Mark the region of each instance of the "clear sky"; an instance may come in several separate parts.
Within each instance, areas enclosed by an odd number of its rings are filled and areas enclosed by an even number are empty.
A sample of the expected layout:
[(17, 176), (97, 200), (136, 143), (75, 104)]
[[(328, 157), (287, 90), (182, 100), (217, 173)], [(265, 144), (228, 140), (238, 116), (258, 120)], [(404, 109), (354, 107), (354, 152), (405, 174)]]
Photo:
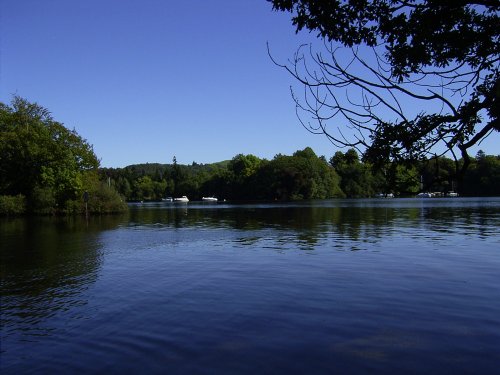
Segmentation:
[[(325, 137), (308, 133), (298, 122), (289, 89), (294, 80), (285, 72), (273, 64), (267, 54), (266, 41), (270, 44), (274, 55), (283, 60), (291, 56), (299, 44), (314, 38), (306, 33), (296, 35), (288, 14), (273, 12), (270, 4), (264, 0), (185, 0), (179, 1), (139, 0), (0, 0), (0, 101), (8, 103), (14, 94), (39, 103), (51, 111), (54, 118), (80, 134), (92, 144), (104, 167), (121, 167), (132, 164), (150, 162), (171, 163), (174, 155), (179, 163), (210, 163), (229, 159), (240, 153), (271, 159), (277, 153), (290, 154), (309, 145), (319, 155), (332, 156), (337, 150)], [(500, 154), (499, 139), (497, 135), (480, 146), (487, 153)]]

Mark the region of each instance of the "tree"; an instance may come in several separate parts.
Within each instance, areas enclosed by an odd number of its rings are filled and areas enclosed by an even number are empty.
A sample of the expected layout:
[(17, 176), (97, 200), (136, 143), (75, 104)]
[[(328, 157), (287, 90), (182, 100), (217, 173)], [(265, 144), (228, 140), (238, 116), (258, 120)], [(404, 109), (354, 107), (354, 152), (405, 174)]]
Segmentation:
[(229, 161), (227, 168), (231, 182), (230, 183), (232, 193), (231, 196), (234, 199), (247, 199), (252, 198), (256, 195), (254, 190), (257, 183), (256, 178), (256, 173), (261, 166), (262, 160), (254, 155), (250, 154), (246, 155), (238, 154)]
[[(99, 162), (91, 145), (74, 130), (69, 130), (62, 124), (54, 120), (48, 110), (37, 104), (16, 96), (12, 99), (11, 107), (0, 102), (0, 194), (8, 196), (19, 195), (26, 197), (29, 210), (44, 213), (50, 213), (60, 211), (74, 211), (82, 208), (78, 204), (84, 191), (97, 192), (102, 190), (99, 184), (97, 173)], [(105, 193), (102, 197), (117, 199), (119, 207), (120, 198), (116, 195)]]
[(173, 194), (176, 196), (183, 194), (185, 194), (186, 193), (180, 190), (182, 190), (180, 186), (181, 182), (185, 179), (185, 175), (183, 172), (182, 167), (177, 164), (177, 160), (175, 155), (173, 158), (172, 164), (172, 168), (171, 177), (173, 181), (174, 186), (173, 187)]
[[(434, 157), (427, 161), (418, 164), (418, 176), (422, 181), (422, 191), (429, 191), (446, 193), (450, 191), (453, 191), (458, 188), (456, 185), (456, 181), (454, 177), (455, 168), (452, 160), (444, 157)], [(471, 163), (468, 169), (472, 167)]]
[(337, 197), (342, 197), (343, 194), (339, 186), (339, 177), (333, 168), (329, 166), (327, 162), (317, 156), (311, 148), (308, 147), (303, 150), (299, 150), (291, 156), (278, 155), (271, 161), (265, 165), (263, 169), (259, 174), (259, 178), (267, 182), (267, 186), (265, 186), (265, 197), (268, 199), (291, 200), (312, 199), (321, 199)]
[(500, 85), (499, 80), (500, 25), (499, 0), (330, 0), (269, 0), (275, 10), (290, 12), (297, 32), (303, 29), (315, 31), (324, 43), (319, 53), (313, 46), (301, 46), (288, 64), (274, 62), (285, 69), (303, 85), (304, 93), (302, 98), (292, 91), (300, 121), (310, 132), (325, 134), (335, 145), (353, 147), (363, 152), (365, 159), (381, 164), (391, 160), (414, 160), (449, 152), (456, 162), (458, 172), (458, 159), (463, 158), (460, 172), (464, 172), (471, 161), (466, 151), (494, 132), (500, 131), (499, 114)]
[(373, 184), (371, 172), (367, 165), (360, 162), (358, 153), (354, 149), (350, 149), (344, 154), (338, 150), (330, 160), (330, 164), (336, 171), (341, 178), (340, 187), (347, 197), (351, 198), (368, 197), (375, 195), (375, 188)]
[(229, 170), (233, 172), (235, 176), (238, 180), (242, 180), (249, 177), (255, 173), (259, 167), (262, 160), (251, 154), (246, 155), (238, 154), (231, 160), (228, 166)]
[(142, 200), (146, 199), (148, 200), (153, 198), (154, 186), (153, 182), (150, 176), (146, 175), (145, 176), (139, 177), (134, 183), (134, 195), (137, 200)]
[(487, 155), (482, 151), (480, 150), (472, 161), (471, 166), (466, 172), (462, 186), (460, 186), (460, 193), (465, 195), (486, 196), (498, 196), (500, 193), (500, 155)]
[(0, 163), (0, 188), (4, 194), (22, 194), (31, 198), (36, 190), (50, 190), (50, 193), (58, 204), (74, 198), (79, 194), (83, 185), (83, 172), (97, 169), (99, 162), (94, 153), (91, 145), (74, 131), (69, 130), (60, 123), (53, 120), (48, 110), (35, 103), (30, 103), (21, 97), (14, 97), (12, 101), (12, 107), (3, 105), (1, 109), (0, 130), (0, 148), (1, 152)]

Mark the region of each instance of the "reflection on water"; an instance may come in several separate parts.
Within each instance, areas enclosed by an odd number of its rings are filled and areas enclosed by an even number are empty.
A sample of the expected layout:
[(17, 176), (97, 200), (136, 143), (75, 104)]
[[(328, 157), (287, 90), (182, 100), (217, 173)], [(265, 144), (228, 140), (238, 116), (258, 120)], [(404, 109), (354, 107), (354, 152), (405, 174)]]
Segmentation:
[[(317, 242), (329, 238), (339, 244), (346, 241), (351, 249), (356, 250), (359, 243), (366, 242), (373, 243), (387, 236), (407, 236), (417, 228), (421, 230), (413, 236), (437, 232), (464, 235), (479, 235), (487, 237), (495, 234), (500, 222), (498, 214), (500, 202), (494, 199), (479, 205), (477, 199), (464, 200), (436, 199), (426, 201), (413, 199), (400, 199), (398, 200), (338, 200), (288, 204), (214, 205), (191, 204), (179, 206), (170, 204), (155, 203), (132, 206), (129, 225), (141, 228), (176, 228), (235, 229), (241, 230), (243, 237), (237, 239), (238, 243), (253, 245), (261, 239), (266, 239), (265, 231), (271, 231), (273, 237), (280, 244), (291, 240), (296, 243), (312, 249)], [(255, 236), (255, 231), (259, 232), (260, 236)]]
[(26, 219), (21, 218), (3, 219), (0, 224), (1, 252), (1, 277), (2, 329), (7, 332), (28, 331), (32, 334), (46, 334), (37, 324), (61, 311), (67, 311), (74, 307), (83, 305), (87, 302), (82, 294), (97, 277), (101, 261), (99, 236), (101, 231), (116, 225), (111, 218), (94, 218), (88, 222), (80, 218), (52, 218), (43, 217)]
[(128, 215), (85, 219), (69, 218), (0, 219), (1, 297), (1, 329), (0, 368), (3, 373), (293, 373), (494, 373), (498, 368), (497, 354), (500, 350), (500, 250), (500, 199), (396, 199), (392, 200), (345, 200), (243, 205), (191, 203), (182, 206), (163, 203), (132, 205)]

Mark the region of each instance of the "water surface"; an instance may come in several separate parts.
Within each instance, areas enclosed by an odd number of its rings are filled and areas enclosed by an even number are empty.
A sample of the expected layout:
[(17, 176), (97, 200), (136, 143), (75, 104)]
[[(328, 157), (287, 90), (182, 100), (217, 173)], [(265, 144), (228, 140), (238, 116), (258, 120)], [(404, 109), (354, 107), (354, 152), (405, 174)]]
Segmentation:
[(132, 205), (128, 215), (90, 219), (68, 218), (1, 219), (0, 223), (1, 289), (1, 328), (0, 369), (4, 374), (37, 373), (74, 373), (291, 374), (411, 373), (420, 374), (498, 374), (500, 345), (500, 199), (457, 199), (422, 199), (339, 200), (278, 204), (239, 205), (190, 203), (178, 205), (162, 203)]

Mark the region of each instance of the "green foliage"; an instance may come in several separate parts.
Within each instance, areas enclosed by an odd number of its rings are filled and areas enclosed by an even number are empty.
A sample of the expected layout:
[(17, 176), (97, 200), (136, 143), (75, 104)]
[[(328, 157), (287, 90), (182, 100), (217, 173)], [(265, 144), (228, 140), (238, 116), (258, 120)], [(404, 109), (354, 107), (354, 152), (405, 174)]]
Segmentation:
[(456, 190), (457, 180), (455, 163), (450, 159), (443, 157), (435, 157), (423, 163), (419, 171), (420, 176), (423, 184), (422, 189), (424, 191), (432, 191), (447, 192)]
[[(453, 160), (442, 157), (411, 163), (387, 163), (380, 169), (367, 162), (362, 162), (354, 149), (349, 149), (344, 153), (338, 150), (328, 163), (324, 157), (319, 157), (308, 147), (289, 156), (278, 154), (271, 160), (261, 159), (253, 155), (238, 154), (232, 160), (211, 164), (176, 165), (176, 173), (173, 165), (152, 163), (135, 165), (116, 169), (101, 169), (101, 178), (105, 180), (110, 177), (112, 185), (128, 200), (159, 200), (166, 196), (174, 196), (174, 180), (172, 175), (177, 173), (176, 190), (181, 195), (186, 195), (193, 201), (205, 196), (215, 196), (221, 199), (240, 201), (263, 200), (293, 200), (334, 198), (347, 197), (351, 198), (372, 197), (380, 193), (392, 193), (399, 196), (413, 196), (421, 190), (445, 193), (452, 190), (469, 195), (474, 195), (475, 187), (466, 180), (459, 184)], [(491, 176), (491, 182), (495, 181), (494, 163), (483, 163), (478, 170), (475, 162), (471, 171)], [(499, 160), (481, 154), (479, 160)], [(494, 195), (500, 195), (492, 187), (489, 192)], [(420, 177), (424, 180), (424, 187), (420, 188)]]
[(21, 97), (14, 97), (11, 106), (0, 103), (0, 194), (12, 195), (21, 194), (26, 197), (27, 210), (34, 213), (49, 214), (68, 212), (67, 207), (74, 205), (67, 202), (80, 201), (84, 188), (97, 178), (97, 170), (99, 162), (90, 144), (73, 130), (69, 130), (60, 123), (53, 120), (48, 110), (35, 103), (31, 103)]
[(150, 176), (143, 176), (138, 178), (135, 182), (133, 186), (134, 197), (138, 200), (151, 199), (153, 195), (153, 182)]
[(444, 157), (436, 157), (412, 163), (388, 163), (381, 168), (374, 168), (371, 164), (360, 162), (355, 151), (350, 149), (345, 154), (339, 151), (330, 159), (330, 163), (341, 177), (340, 187), (347, 197), (355, 198), (360, 197), (371, 197), (381, 193), (385, 194), (392, 193), (398, 196), (414, 196), (421, 191), (440, 192), (444, 194), (454, 191), (466, 196), (500, 196), (500, 156), (486, 155), (480, 151), (461, 180), (454, 161)]
[(495, 156), (491, 155), (485, 155), (481, 150), (472, 162), (470, 167), (464, 177), (462, 185), (459, 187), (461, 192), (466, 195), (475, 196), (496, 196), (500, 195), (500, 155)]
[(414, 166), (400, 165), (396, 165), (394, 173), (393, 184), (394, 188), (394, 192), (398, 195), (408, 195), (413, 196), (419, 192), (419, 174), (417, 168)]
[(19, 195), (13, 196), (4, 195), (0, 195), (0, 216), (11, 215), (20, 215), (25, 213), (26, 209), (26, 197), (20, 194)]
[[(216, 196), (222, 199), (237, 200), (276, 200), (318, 199), (344, 196), (338, 184), (339, 178), (334, 169), (328, 165), (324, 157), (317, 157), (311, 148), (307, 148), (297, 152), (292, 156), (286, 156), (278, 155), (271, 161), (259, 158), (254, 155), (236, 155), (232, 160), (213, 164), (200, 164), (194, 163), (189, 166), (177, 164), (176, 159), (173, 165), (150, 164), (129, 166), (122, 169), (107, 169), (101, 170), (101, 174), (111, 177), (121, 194), (129, 200), (159, 200), (165, 196), (173, 196), (186, 195), (191, 199), (195, 200), (205, 196)], [(127, 186), (133, 186), (131, 190), (126, 191)]]
[(335, 168), (341, 179), (340, 185), (341, 189), (347, 197), (353, 198), (368, 197), (374, 196), (379, 191), (384, 191), (385, 189), (381, 186), (377, 186), (377, 180), (374, 178), (369, 165), (360, 162), (358, 153), (354, 149), (350, 149), (344, 154), (338, 150), (330, 160), (330, 164)]
[[(306, 29), (317, 31), (321, 37), (331, 41), (336, 41), (349, 46), (364, 44), (372, 47), (384, 42), (395, 76), (405, 76), (426, 66), (447, 66), (453, 61), (470, 64), (473, 68), (483, 64), (488, 57), (498, 53), (498, 42), (495, 38), (498, 34), (499, 17), (497, 12), (500, 5), (495, 1), (441, 1), (425, 0), (421, 1), (377, 0), (322, 1), (318, 0), (271, 0), (275, 9), (294, 13), (293, 22), (297, 30)], [(474, 6), (482, 3), (481, 7)]]
[[(91, 214), (106, 214), (123, 212), (127, 210), (127, 206), (125, 200), (117, 191), (114, 187), (108, 185), (106, 181), (99, 181), (98, 174), (91, 171), (85, 173), (84, 183), (81, 196), (71, 200), (67, 200), (64, 206), (59, 211), (70, 214), (84, 214), (87, 212)], [(89, 200), (86, 203), (83, 196), (86, 191)]]
[(334, 169), (329, 166), (323, 159), (317, 157), (311, 148), (307, 148), (293, 154), (293, 156), (288, 156), (278, 155), (267, 165), (268, 179), (270, 182), (271, 192), (269, 190), (270, 198), (281, 200), (320, 199), (338, 197), (342, 197), (343, 194), (339, 186), (340, 179)]
[[(127, 208), (126, 203), (116, 190), (110, 187), (104, 182), (101, 182), (90, 191), (89, 192), (89, 197), (88, 206), (89, 212), (102, 214), (107, 213), (115, 213), (124, 212)], [(79, 200), (80, 206), (80, 212), (83, 212), (81, 200)]]
[(253, 155), (247, 155), (239, 154), (232, 159), (228, 165), (228, 169), (236, 176), (242, 179), (248, 178), (254, 174), (255, 174), (259, 167), (261, 163), (261, 159)]
[[(467, 150), (495, 132), (500, 131), (499, 108), (500, 73), (499, 69), (500, 33), (500, 2), (496, 0), (474, 1), (396, 0), (269, 0), (275, 10), (291, 13), (297, 32), (304, 29), (315, 32), (325, 42), (321, 51), (300, 47), (292, 60), (285, 64), (275, 63), (285, 69), (305, 87), (303, 99), (293, 95), (298, 112), (309, 118), (300, 120), (312, 133), (325, 133), (334, 144), (363, 149), (365, 159), (382, 165), (390, 161), (406, 160), (413, 161), (431, 158), (438, 144), (444, 149), (461, 154), (460, 173), (464, 173), (470, 162)], [(331, 132), (328, 128), (329, 122), (335, 127)], [(422, 108), (417, 115), (413, 108)]]
[(46, 186), (40, 187), (41, 186), (36, 186), (31, 190), (30, 208), (32, 212), (39, 214), (52, 214), (56, 212), (56, 209), (60, 208), (56, 199), (54, 190), (50, 186)]

